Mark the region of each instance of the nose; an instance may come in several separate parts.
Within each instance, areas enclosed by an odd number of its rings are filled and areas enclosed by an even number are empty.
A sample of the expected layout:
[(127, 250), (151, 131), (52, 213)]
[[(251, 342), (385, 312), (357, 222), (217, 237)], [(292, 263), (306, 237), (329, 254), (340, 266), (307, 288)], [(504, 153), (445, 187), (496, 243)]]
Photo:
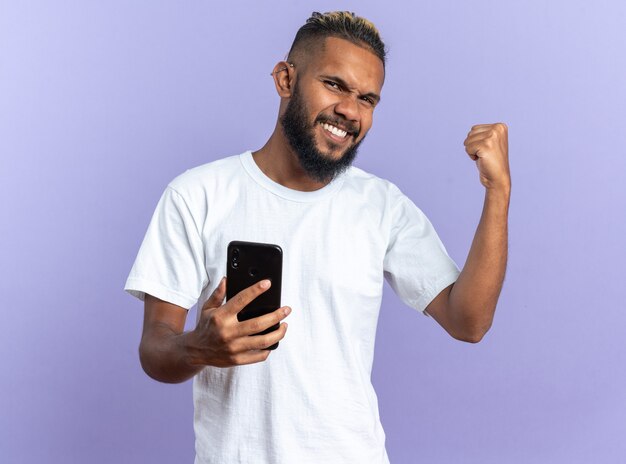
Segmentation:
[(336, 113), (342, 115), (346, 119), (352, 121), (359, 121), (359, 113), (360, 115), (357, 99), (355, 95), (346, 93), (341, 97), (340, 101), (336, 104), (334, 109)]

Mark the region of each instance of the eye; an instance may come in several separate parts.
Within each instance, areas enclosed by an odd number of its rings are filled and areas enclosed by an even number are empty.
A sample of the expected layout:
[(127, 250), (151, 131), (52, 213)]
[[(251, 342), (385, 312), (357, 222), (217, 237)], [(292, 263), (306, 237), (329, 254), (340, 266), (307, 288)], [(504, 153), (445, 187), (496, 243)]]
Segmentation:
[(376, 106), (377, 104), (376, 100), (372, 98), (367, 96), (364, 96), (360, 98), (360, 100), (365, 107), (369, 110), (373, 110)]
[(340, 86), (336, 82), (328, 80), (323, 80), (324, 84), (333, 89), (337, 90), (341, 90)]

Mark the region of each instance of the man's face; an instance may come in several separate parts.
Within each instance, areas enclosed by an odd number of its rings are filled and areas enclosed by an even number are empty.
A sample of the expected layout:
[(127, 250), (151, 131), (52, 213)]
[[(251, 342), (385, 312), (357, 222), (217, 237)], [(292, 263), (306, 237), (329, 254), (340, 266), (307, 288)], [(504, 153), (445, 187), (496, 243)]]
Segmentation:
[(281, 123), (288, 141), (298, 156), (301, 166), (311, 177), (322, 182), (330, 180), (349, 166), (355, 158), (359, 145), (372, 125), (373, 111), (378, 101), (384, 78), (384, 70), (381, 60), (370, 51), (345, 40), (331, 37), (326, 39), (324, 49), (317, 52), (297, 76), (292, 93), (281, 119)]

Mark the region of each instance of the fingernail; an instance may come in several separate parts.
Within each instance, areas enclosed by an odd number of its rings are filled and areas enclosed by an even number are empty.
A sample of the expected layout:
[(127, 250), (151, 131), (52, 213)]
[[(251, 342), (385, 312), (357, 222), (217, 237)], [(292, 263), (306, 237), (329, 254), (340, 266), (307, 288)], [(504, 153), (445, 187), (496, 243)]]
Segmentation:
[(289, 315), (291, 311), (291, 308), (289, 307), (285, 307), (284, 312), (285, 315)]
[(260, 287), (266, 289), (264, 288), (269, 288), (271, 284), (270, 280), (266, 279), (267, 280), (262, 280), (260, 284)]

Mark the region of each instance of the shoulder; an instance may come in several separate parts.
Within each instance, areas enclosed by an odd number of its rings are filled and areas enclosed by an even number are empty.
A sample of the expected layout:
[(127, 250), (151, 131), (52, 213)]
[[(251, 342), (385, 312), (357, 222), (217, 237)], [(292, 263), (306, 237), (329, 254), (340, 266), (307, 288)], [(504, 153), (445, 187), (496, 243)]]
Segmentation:
[(355, 166), (351, 166), (345, 173), (344, 189), (358, 194), (365, 197), (369, 201), (381, 201), (388, 206), (392, 206), (388, 203), (400, 200), (404, 195), (394, 183), (386, 179), (384, 179)]
[(234, 155), (207, 163), (188, 169), (171, 180), (167, 186), (177, 191), (184, 191), (192, 188), (205, 187), (207, 183), (223, 176), (231, 176), (237, 173), (241, 166), (240, 155)]
[(380, 215), (382, 224), (388, 224), (391, 228), (411, 222), (422, 224), (429, 220), (420, 207), (396, 185), (392, 182), (353, 166), (346, 173), (346, 190), (353, 192), (353, 198), (360, 203), (363, 211), (375, 211)]
[(213, 161), (187, 170), (173, 179), (166, 187), (162, 197), (163, 207), (173, 206), (179, 209), (185, 209), (200, 223), (204, 221), (209, 210), (220, 204), (219, 200), (225, 198), (236, 197), (241, 188), (242, 176), (243, 169), (241, 164), (240, 155), (235, 155)]
[(189, 169), (176, 177), (168, 184), (166, 190), (174, 192), (188, 204), (203, 208), (213, 203), (214, 199), (229, 195), (240, 189), (244, 171), (241, 161), (241, 155), (234, 155), (220, 159)]

